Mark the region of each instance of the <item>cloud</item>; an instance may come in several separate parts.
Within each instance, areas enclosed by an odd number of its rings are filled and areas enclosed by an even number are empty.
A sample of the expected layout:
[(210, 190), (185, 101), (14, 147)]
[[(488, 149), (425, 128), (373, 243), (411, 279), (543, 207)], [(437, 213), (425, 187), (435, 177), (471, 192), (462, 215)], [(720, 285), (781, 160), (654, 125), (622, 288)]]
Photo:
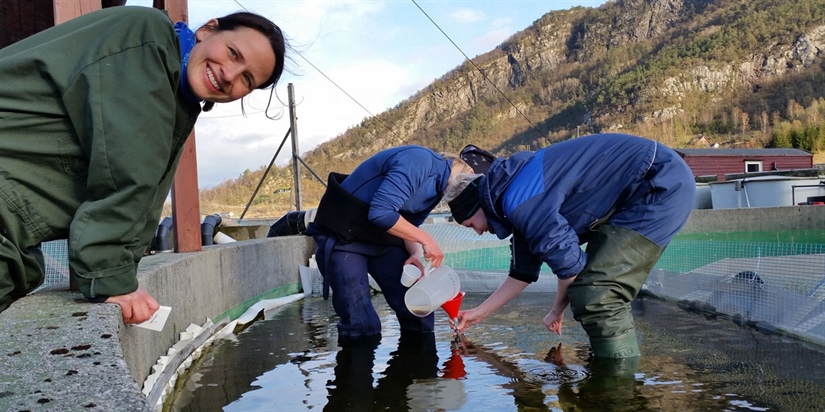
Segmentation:
[(498, 18), (493, 20), (490, 25), (491, 27), (496, 28), (508, 27), (512, 24), (513, 20), (513, 19), (508, 17), (504, 17), (502, 18)]
[(482, 21), (485, 19), (485, 14), (481, 11), (476, 9), (464, 8), (456, 9), (449, 13), (449, 22), (457, 23), (461, 24), (472, 23)]

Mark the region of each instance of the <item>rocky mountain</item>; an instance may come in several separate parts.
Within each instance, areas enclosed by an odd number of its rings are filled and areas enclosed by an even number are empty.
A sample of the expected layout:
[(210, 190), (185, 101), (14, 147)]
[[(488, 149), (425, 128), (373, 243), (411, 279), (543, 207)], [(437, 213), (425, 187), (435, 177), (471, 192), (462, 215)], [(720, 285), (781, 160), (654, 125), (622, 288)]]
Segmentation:
[[(825, 149), (823, 51), (825, 47), (825, 0), (613, 0), (597, 8), (580, 7), (548, 13), (494, 49), (459, 66), (393, 108), (365, 121), (304, 155), (304, 161), (323, 178), (331, 171), (349, 172), (366, 157), (382, 149), (401, 144), (418, 144), (442, 151), (456, 152), (470, 142), (500, 155), (542, 147), (579, 135), (610, 131), (633, 133), (654, 139), (674, 147), (684, 147), (700, 136), (703, 142), (760, 147), (767, 145), (792, 146), (811, 151)], [(263, 168), (201, 193), (203, 213), (212, 213), (211, 204), (244, 206), (264, 172)], [(288, 209), (284, 199), (269, 195), (275, 188), (292, 186), (287, 167), (268, 175), (249, 215), (278, 216)], [(316, 205), (323, 188), (308, 171), (302, 178), (304, 208)]]

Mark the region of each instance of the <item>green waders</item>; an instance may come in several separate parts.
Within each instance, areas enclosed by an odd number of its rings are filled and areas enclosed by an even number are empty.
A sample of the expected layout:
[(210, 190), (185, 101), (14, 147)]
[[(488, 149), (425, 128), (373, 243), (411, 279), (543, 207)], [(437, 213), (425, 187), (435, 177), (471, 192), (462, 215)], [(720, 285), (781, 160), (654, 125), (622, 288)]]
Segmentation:
[(583, 270), (569, 287), (568, 294), (574, 317), (582, 326), (589, 337), (594, 356), (610, 358), (628, 358), (640, 355), (630, 303), (637, 295), (663, 250), (657, 245), (635, 231), (612, 225), (602, 225), (590, 238), (587, 245), (588, 261)]
[(590, 374), (588, 378), (582, 381), (575, 383), (562, 382), (559, 386), (557, 393), (559, 403), (564, 411), (617, 411), (638, 410), (638, 406), (631, 409), (637, 393), (637, 387), (642, 385), (636, 382), (635, 374), (638, 368), (639, 357), (619, 358), (593, 357), (588, 367)]

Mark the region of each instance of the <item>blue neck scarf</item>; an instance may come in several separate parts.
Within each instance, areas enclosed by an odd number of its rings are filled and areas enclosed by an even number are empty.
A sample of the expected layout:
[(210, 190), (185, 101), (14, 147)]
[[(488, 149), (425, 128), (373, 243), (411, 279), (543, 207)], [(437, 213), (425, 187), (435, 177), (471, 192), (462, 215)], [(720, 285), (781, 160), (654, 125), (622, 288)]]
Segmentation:
[(180, 90), (191, 102), (201, 102), (202, 100), (195, 96), (192, 92), (188, 82), (187, 70), (189, 55), (196, 42), (195, 39), (195, 33), (183, 22), (179, 22), (174, 25), (175, 30), (178, 35), (181, 50), (182, 66), (182, 70), (180, 80)]

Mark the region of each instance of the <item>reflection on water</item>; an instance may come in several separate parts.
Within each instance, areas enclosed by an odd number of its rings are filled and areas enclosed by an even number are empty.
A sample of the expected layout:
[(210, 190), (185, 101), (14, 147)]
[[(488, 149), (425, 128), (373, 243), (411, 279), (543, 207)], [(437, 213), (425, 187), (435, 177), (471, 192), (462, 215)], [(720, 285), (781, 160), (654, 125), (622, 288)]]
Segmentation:
[[(397, 321), (380, 295), (372, 300), (384, 324), (384, 339), (340, 348), (337, 344), (335, 315), (329, 302), (315, 298), (291, 304), (253, 324), (230, 341), (217, 344), (192, 367), (190, 375), (178, 381), (178, 389), (164, 408), (170, 411), (377, 411), (706, 411), (825, 411), (825, 350), (741, 327), (728, 320), (707, 318), (650, 298), (634, 301), (634, 312), (643, 356), (635, 361), (611, 361), (590, 358), (587, 337), (568, 313), (561, 338), (546, 331), (541, 320), (554, 298), (547, 294), (525, 293), (467, 333), (467, 342), (455, 344), (444, 312), (437, 312), (435, 335), (399, 336)], [(462, 306), (469, 308), (481, 302), (485, 296), (466, 295)]]

